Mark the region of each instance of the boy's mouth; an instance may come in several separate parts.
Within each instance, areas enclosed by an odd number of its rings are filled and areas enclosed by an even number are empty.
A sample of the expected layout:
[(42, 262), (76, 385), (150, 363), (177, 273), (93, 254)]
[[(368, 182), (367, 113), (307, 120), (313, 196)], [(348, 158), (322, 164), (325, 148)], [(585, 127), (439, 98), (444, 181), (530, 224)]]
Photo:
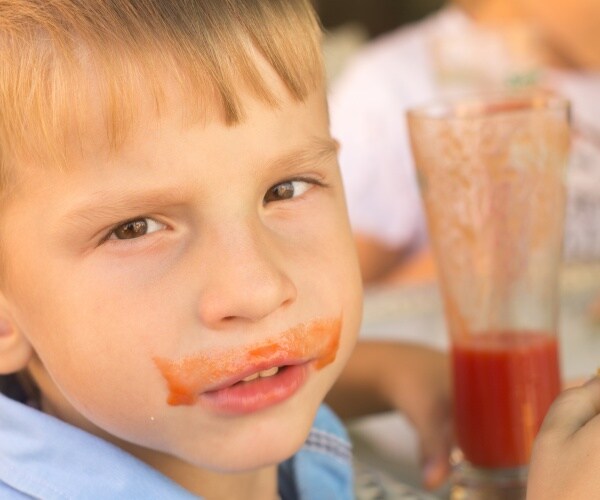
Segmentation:
[[(341, 319), (314, 321), (307, 325), (302, 324), (290, 329), (263, 343), (241, 348), (206, 351), (177, 361), (156, 357), (154, 361), (167, 383), (169, 391), (167, 401), (168, 405), (194, 405), (201, 396), (203, 401), (215, 403), (220, 407), (227, 401), (239, 401), (230, 408), (235, 413), (251, 411), (262, 405), (288, 396), (301, 386), (308, 375), (310, 367), (321, 369), (335, 360), (341, 333)], [(244, 404), (238, 404), (241, 399), (246, 400)], [(259, 399), (263, 403), (255, 404)]]
[(241, 415), (254, 412), (284, 401), (296, 392), (306, 381), (309, 371), (308, 363), (271, 368), (257, 373), (230, 385), (214, 390), (207, 391), (199, 395), (199, 400), (207, 407), (218, 413), (226, 415)]
[(261, 363), (257, 366), (253, 367), (248, 367), (244, 371), (227, 378), (213, 385), (207, 387), (200, 392), (203, 394), (214, 392), (239, 385), (245, 385), (254, 382), (258, 382), (264, 379), (276, 377), (279, 374), (291, 366), (308, 363), (309, 360), (290, 361), (286, 363), (281, 363), (273, 364), (272, 362), (270, 367), (265, 367), (265, 363)]

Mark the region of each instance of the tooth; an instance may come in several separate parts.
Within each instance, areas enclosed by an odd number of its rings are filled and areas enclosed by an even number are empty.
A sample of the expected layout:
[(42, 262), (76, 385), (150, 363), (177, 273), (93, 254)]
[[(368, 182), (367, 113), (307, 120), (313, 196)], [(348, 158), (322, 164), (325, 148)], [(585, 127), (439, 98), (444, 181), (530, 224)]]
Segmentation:
[(269, 377), (275, 375), (277, 372), (278, 374), (279, 368), (277, 367), (273, 367), (273, 368), (259, 372), (260, 377), (263, 378)]
[(260, 376), (262, 378), (264, 378), (272, 376), (278, 373), (279, 369), (279, 367), (273, 367), (269, 369), (261, 371), (248, 376), (248, 377), (242, 379), (243, 382), (248, 382), (252, 381), (256, 379)]
[(259, 373), (255, 373), (247, 377), (242, 379), (244, 382), (248, 382), (256, 379), (259, 377)]

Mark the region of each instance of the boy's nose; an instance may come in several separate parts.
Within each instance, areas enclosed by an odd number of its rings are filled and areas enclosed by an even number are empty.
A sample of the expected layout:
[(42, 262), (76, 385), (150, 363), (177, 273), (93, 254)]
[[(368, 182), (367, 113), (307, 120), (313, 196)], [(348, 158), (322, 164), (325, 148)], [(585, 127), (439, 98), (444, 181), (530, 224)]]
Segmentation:
[(281, 308), (291, 305), (296, 300), (297, 290), (291, 278), (278, 263), (282, 259), (275, 259), (273, 250), (256, 242), (246, 241), (239, 245), (231, 245), (220, 252), (214, 266), (208, 273), (209, 277), (199, 298), (199, 314), (201, 322), (213, 329), (222, 328), (236, 320), (253, 322), (263, 319)]

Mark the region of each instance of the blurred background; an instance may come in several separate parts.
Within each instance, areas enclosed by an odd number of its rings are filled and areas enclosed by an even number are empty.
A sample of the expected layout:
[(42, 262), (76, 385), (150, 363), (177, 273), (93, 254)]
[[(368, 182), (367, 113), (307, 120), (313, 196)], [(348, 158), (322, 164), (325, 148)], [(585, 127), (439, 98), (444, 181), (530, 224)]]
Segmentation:
[(325, 30), (323, 49), (328, 78), (331, 83), (341, 72), (349, 58), (367, 41), (405, 24), (415, 21), (440, 8), (446, 2), (442, 0), (313, 0)]
[(366, 37), (371, 38), (403, 24), (419, 19), (443, 5), (443, 0), (316, 0), (316, 7), (324, 26), (328, 30), (333, 30), (348, 24), (353, 24), (363, 27)]

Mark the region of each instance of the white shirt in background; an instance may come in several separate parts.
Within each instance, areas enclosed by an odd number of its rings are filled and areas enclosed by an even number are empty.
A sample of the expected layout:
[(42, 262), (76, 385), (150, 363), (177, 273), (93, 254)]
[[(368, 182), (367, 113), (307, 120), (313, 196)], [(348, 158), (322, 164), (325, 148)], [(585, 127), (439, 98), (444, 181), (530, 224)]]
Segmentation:
[(540, 84), (562, 94), (572, 102), (574, 139), (567, 177), (568, 197), (565, 255), (568, 260), (600, 259), (600, 75), (543, 69), (536, 67), (533, 57), (521, 50), (516, 58), (513, 48), (524, 41), (526, 34), (517, 27), (504, 36), (478, 28), (457, 8), (447, 7), (419, 22), (398, 29), (366, 45), (350, 62), (332, 85), (330, 97), (331, 133), (341, 142), (340, 161), (353, 231), (376, 238), (389, 247), (407, 250), (421, 248), (426, 242), (426, 226), (417, 185), (405, 118), (407, 109), (439, 98), (489, 89), (525, 87)]

